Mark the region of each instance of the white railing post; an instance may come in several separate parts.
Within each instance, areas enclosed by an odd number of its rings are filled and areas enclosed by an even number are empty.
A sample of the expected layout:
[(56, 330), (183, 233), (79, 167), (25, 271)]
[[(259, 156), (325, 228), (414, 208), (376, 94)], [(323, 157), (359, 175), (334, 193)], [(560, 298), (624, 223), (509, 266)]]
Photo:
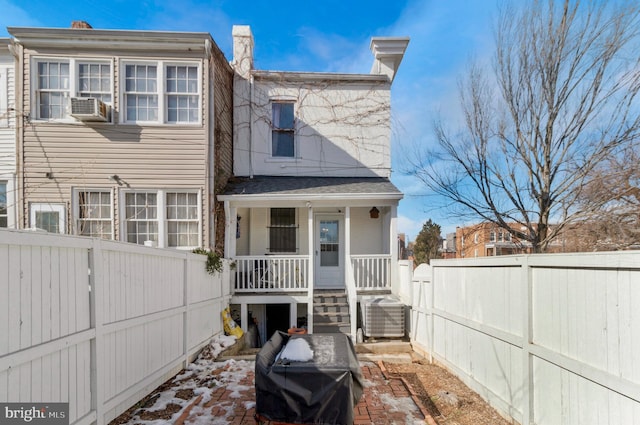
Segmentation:
[(313, 304), (314, 282), (314, 262), (315, 264), (314, 245), (315, 241), (314, 234), (314, 222), (313, 209), (312, 205), (308, 202), (308, 242), (309, 264), (307, 280), (308, 289), (307, 318), (308, 333), (313, 333)]
[(183, 261), (183, 266), (184, 268), (182, 286), (183, 284), (183, 304), (185, 308), (183, 315), (183, 354), (184, 356), (183, 367), (187, 368), (189, 364), (189, 337), (190, 333), (189, 316), (189, 290), (188, 286), (189, 278), (189, 271), (191, 260), (189, 254), (185, 252), (185, 258)]

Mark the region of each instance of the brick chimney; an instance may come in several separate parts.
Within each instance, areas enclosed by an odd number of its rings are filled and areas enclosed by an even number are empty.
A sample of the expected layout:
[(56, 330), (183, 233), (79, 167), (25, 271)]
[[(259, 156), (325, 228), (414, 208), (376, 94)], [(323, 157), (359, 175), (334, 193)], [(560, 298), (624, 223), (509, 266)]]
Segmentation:
[(80, 20), (76, 20), (78, 21), (72, 21), (71, 26), (72, 29), (92, 29), (92, 27), (88, 22)]

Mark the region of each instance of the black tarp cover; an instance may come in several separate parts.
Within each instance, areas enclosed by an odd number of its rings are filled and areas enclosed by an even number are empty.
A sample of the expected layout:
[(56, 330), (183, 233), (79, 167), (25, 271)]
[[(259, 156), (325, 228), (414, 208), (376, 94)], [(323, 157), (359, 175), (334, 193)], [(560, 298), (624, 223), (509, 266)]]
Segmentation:
[[(354, 424), (354, 409), (362, 394), (363, 388), (363, 377), (351, 338), (343, 334), (324, 334), (290, 335), (277, 331), (256, 355), (255, 376), (256, 400), (256, 413), (263, 418), (273, 421), (300, 424)], [(313, 352), (313, 360), (305, 362), (291, 362), (277, 358), (280, 352), (291, 338), (303, 338), (308, 342)]]

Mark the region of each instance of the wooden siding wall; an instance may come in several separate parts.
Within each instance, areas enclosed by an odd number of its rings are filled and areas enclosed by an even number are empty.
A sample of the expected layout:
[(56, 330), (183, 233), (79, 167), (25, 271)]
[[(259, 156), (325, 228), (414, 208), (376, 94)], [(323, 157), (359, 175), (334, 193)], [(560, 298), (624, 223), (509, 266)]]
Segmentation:
[[(24, 111), (31, 111), (31, 61), (33, 57), (48, 56), (105, 59), (113, 61), (114, 91), (113, 123), (54, 123), (38, 122), (33, 117), (25, 123), (21, 148), (24, 172), (21, 176), (24, 194), (22, 227), (29, 227), (29, 202), (62, 203), (67, 207), (67, 232), (71, 231), (71, 205), (73, 188), (109, 189), (117, 190), (124, 188), (109, 180), (109, 176), (116, 174), (127, 184), (127, 189), (197, 189), (203, 192), (202, 212), (203, 246), (208, 246), (209, 199), (206, 195), (207, 157), (209, 138), (207, 131), (209, 87), (207, 72), (208, 65), (202, 58), (202, 54), (157, 57), (147, 53), (116, 52), (38, 51), (25, 49), (23, 54), (24, 74)], [(136, 59), (185, 60), (199, 61), (202, 67), (202, 123), (198, 125), (141, 125), (119, 124), (120, 99), (118, 94), (121, 90), (120, 61)], [(115, 214), (116, 239), (119, 239), (119, 218), (117, 208)], [(51, 173), (52, 178), (47, 178), (46, 173)]]
[[(233, 70), (224, 56), (221, 52), (214, 50), (212, 57), (212, 64), (211, 68), (214, 75), (213, 86), (214, 106), (214, 135), (215, 139), (214, 150), (214, 178), (215, 184), (213, 196), (223, 193), (226, 186), (233, 173), (233, 80), (234, 74)], [(215, 213), (215, 249), (220, 253), (224, 252), (225, 215), (223, 202), (212, 199), (209, 205), (214, 205)]]
[(14, 94), (15, 90), (14, 65), (0, 60), (0, 84), (3, 84), (0, 88), (0, 95), (3, 99), (0, 102), (0, 175), (15, 173), (16, 163), (16, 159), (15, 152), (16, 148), (15, 127), (15, 111), (11, 110), (15, 104)]
[(225, 261), (223, 273), (212, 276), (205, 272), (205, 256), (170, 250), (162, 250), (117, 242), (69, 236), (0, 230), (0, 402), (70, 402), (70, 424), (106, 424), (188, 364), (202, 347), (223, 331), (221, 313), (230, 294), (229, 263)]
[(411, 301), (411, 338), (414, 345), (451, 370), (504, 414), (512, 417), (521, 424), (570, 425), (634, 424), (640, 421), (640, 326), (640, 252), (616, 252), (612, 253), (514, 256), (468, 260), (433, 260), (431, 269), (423, 264), (415, 271), (410, 294), (404, 294), (403, 299)]

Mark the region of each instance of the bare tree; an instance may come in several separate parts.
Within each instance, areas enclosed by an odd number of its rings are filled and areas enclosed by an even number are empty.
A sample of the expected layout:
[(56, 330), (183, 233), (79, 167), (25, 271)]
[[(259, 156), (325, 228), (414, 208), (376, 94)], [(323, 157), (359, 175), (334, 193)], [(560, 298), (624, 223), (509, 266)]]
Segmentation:
[(585, 204), (582, 194), (590, 175), (603, 161), (613, 158), (634, 143), (640, 131), (640, 103), (637, 97), (640, 87), (638, 48), (639, 8), (636, 4), (543, 0), (526, 3), (521, 9), (507, 8), (501, 10), (495, 29), (496, 50), (491, 72), (474, 63), (460, 84), (461, 104), (464, 115), (464, 127), (458, 134), (451, 134), (440, 119), (435, 125), (437, 148), (413, 161), (412, 173), (422, 180), (430, 190), (448, 200), (450, 212), (463, 217), (495, 223), (530, 245), (534, 252), (543, 252), (567, 225), (593, 215), (609, 200), (593, 198), (594, 202)]

